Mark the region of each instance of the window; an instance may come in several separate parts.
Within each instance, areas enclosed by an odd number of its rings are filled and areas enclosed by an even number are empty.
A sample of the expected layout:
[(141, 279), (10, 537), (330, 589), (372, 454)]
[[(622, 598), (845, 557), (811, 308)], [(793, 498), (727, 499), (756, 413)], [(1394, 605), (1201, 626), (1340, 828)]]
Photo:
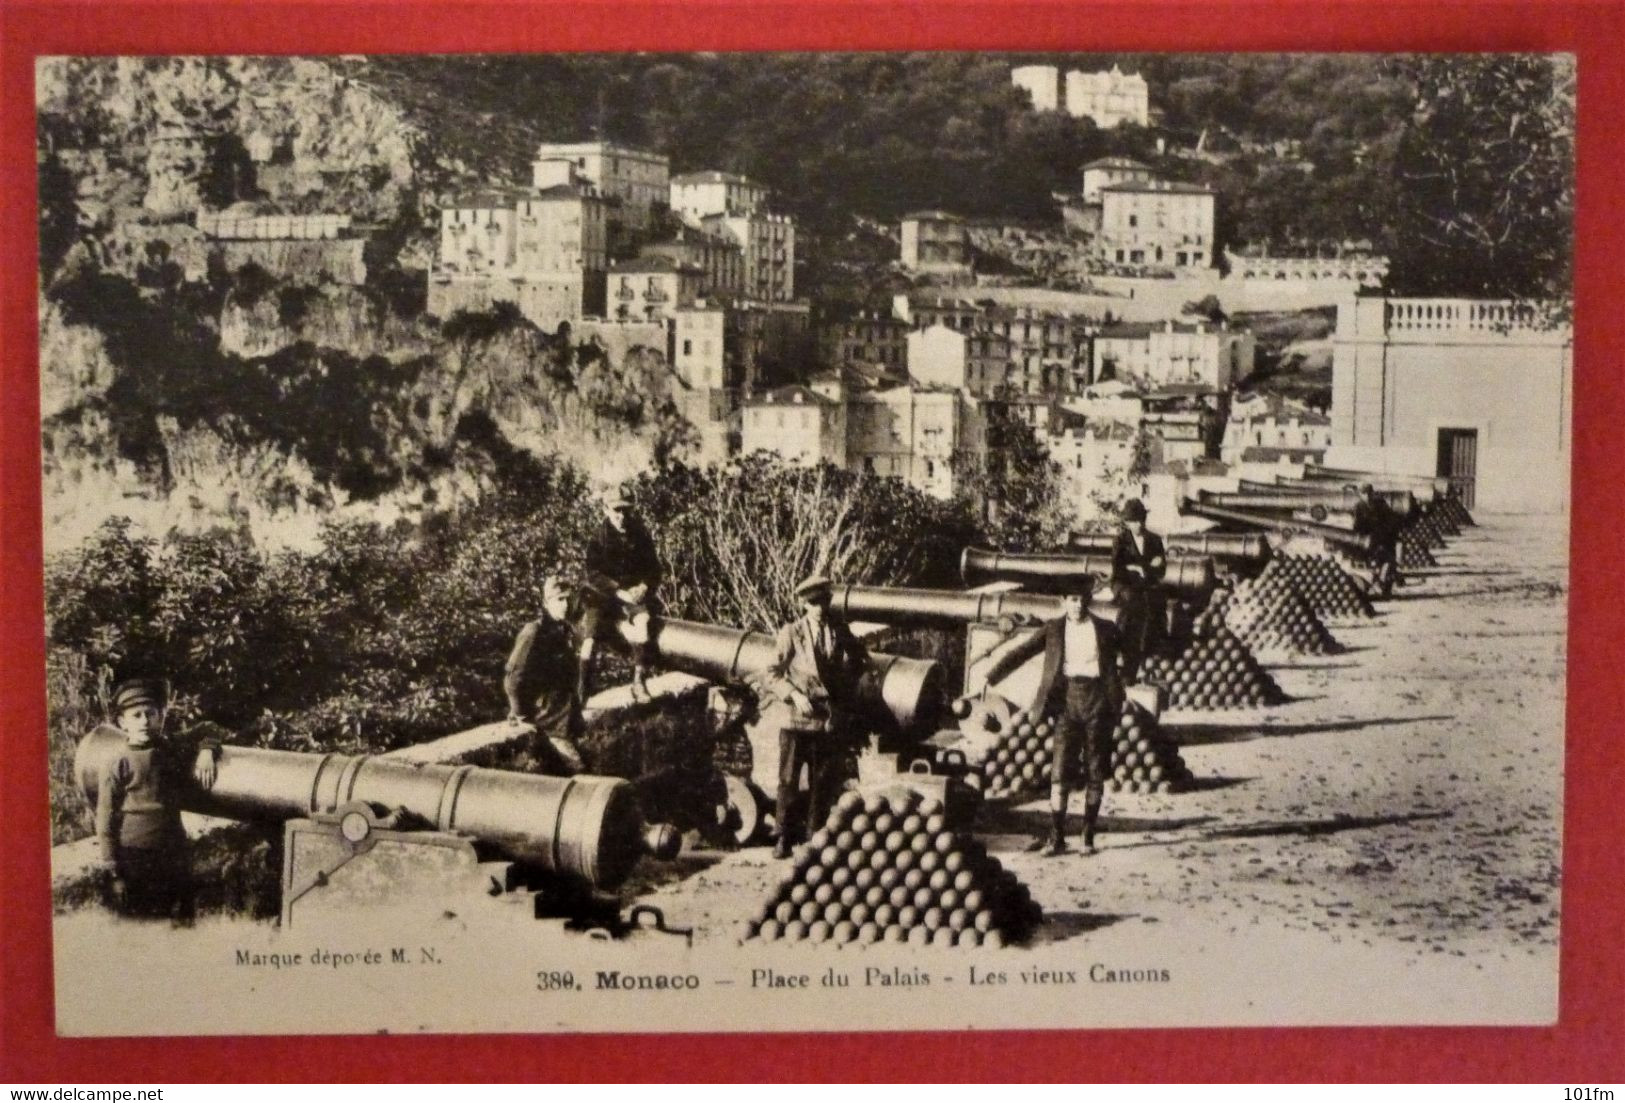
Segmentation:
[(692, 339), (685, 339), (683, 342), (683, 346), (682, 351), (684, 356), (692, 355)]
[(1131, 213), (1128, 217), (1128, 225), (1131, 227), (1137, 227), (1138, 223), (1137, 215)]

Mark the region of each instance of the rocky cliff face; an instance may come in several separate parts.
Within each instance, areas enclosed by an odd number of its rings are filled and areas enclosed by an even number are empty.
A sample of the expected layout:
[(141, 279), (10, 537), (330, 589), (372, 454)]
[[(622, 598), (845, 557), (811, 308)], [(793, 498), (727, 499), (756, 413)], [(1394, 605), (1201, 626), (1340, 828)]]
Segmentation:
[[(424, 213), (446, 187), (477, 182), (365, 79), (365, 63), (279, 58), (42, 59), (37, 74), (42, 148), (42, 227), (68, 226), (41, 303), (42, 438), (48, 549), (70, 547), (110, 515), (126, 514), (151, 533), (230, 527), (267, 546), (308, 546), (328, 516), (415, 520), (480, 495), (510, 449), (564, 455), (603, 483), (619, 480), (683, 437), (662, 348), (578, 349), (506, 317), (447, 334), (401, 293), (422, 279), (430, 242)], [(363, 285), (336, 281), (322, 264), (277, 264), (235, 272), (191, 223), (195, 210), (248, 202), (261, 211), (347, 213), (371, 235)]]

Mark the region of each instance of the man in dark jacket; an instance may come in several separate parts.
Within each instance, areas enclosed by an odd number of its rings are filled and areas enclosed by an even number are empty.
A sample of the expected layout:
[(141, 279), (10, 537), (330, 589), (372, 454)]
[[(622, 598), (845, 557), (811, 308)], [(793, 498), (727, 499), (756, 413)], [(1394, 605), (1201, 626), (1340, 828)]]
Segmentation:
[(579, 691), (579, 638), (569, 619), (569, 594), (561, 579), (550, 577), (543, 582), (543, 609), (540, 616), (521, 627), (505, 667), (503, 684), (510, 720), (534, 724), (531, 752), (533, 761), (547, 772), (571, 776), (585, 768), (577, 742), (583, 728), (582, 703)]
[(1095, 852), (1095, 832), (1110, 766), (1113, 734), (1125, 698), (1122, 683), (1117, 673), (1118, 635), (1113, 623), (1088, 613), (1095, 580), (1086, 575), (1074, 591), (1064, 596), (1064, 614), (1044, 625), (1044, 657), (1040, 679), (1028, 713), (1035, 719), (1048, 714), (1056, 715), (1054, 752), (1051, 761), (1051, 825), (1048, 835), (1035, 841), (1030, 848), (1051, 857), (1065, 852), (1065, 822), (1068, 799), (1081, 763), (1086, 785), (1083, 845), (1087, 853)]
[(1398, 580), (1398, 549), (1401, 521), (1397, 513), (1376, 493), (1373, 484), (1367, 483), (1359, 487), (1360, 498), (1353, 511), (1353, 528), (1356, 533), (1367, 536), (1370, 541), (1367, 561), (1373, 573), (1373, 580), (1382, 595), (1388, 596)]
[(789, 819), (803, 765), (807, 767), (809, 784), (808, 835), (823, 821), (834, 799), (842, 756), (853, 738), (858, 686), (868, 663), (867, 651), (842, 620), (831, 612), (832, 583), (826, 577), (812, 576), (798, 585), (795, 594), (803, 602), (804, 615), (780, 628), (776, 640), (776, 659), (768, 671), (768, 688), (786, 704), (790, 713), (780, 731), (780, 757), (776, 807), (777, 828), (776, 857), (789, 858), (793, 830)]
[[(606, 519), (587, 546), (584, 565), (586, 590), (581, 628), (579, 696), (586, 701), (593, 675), (595, 650), (600, 641), (615, 638), (617, 624), (623, 620), (638, 619), (657, 612), (656, 591), (662, 578), (662, 569), (651, 534), (638, 518), (632, 515), (632, 504), (624, 494), (615, 493), (606, 504)], [(635, 647), (633, 696), (647, 695), (646, 681), (654, 659), (652, 643), (645, 642)]]
[(1146, 529), (1146, 508), (1139, 499), (1129, 499), (1123, 510), (1123, 525), (1114, 542), (1111, 583), (1119, 605), (1117, 626), (1120, 634), (1123, 654), (1123, 681), (1135, 683), (1143, 660), (1161, 643), (1166, 617), (1166, 603), (1160, 582), (1166, 574), (1166, 555), (1162, 538)]

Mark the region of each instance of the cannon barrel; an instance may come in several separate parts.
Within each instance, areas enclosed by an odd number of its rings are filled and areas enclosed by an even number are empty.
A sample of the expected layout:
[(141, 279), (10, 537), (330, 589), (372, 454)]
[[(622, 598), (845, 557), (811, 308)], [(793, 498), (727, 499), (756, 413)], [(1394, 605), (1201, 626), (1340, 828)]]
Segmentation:
[(878, 622), (884, 624), (938, 627), (954, 627), (976, 622), (989, 622), (1007, 618), (1017, 621), (1051, 620), (1063, 612), (1062, 600), (1055, 596), (1022, 592), (967, 592), (938, 589), (876, 587), (846, 584), (835, 586), (833, 604), (847, 619)]
[(1368, 482), (1378, 489), (1408, 488), (1420, 497), (1437, 498), (1448, 496), (1451, 492), (1450, 482), (1446, 478), (1404, 474), (1368, 472), (1351, 469), (1331, 468), (1307, 464), (1303, 469), (1303, 479), (1315, 482), (1330, 482), (1362, 484)]
[[(1326, 511), (1339, 512), (1352, 512), (1360, 505), (1361, 499), (1358, 493), (1327, 490), (1316, 493), (1276, 488), (1268, 492), (1245, 491), (1233, 493), (1202, 490), (1198, 492), (1198, 500), (1205, 504), (1228, 508), (1298, 511), (1319, 507)], [(1403, 516), (1409, 513), (1416, 499), (1409, 491), (1385, 491), (1378, 494), (1384, 501)]]
[[(1292, 496), (1301, 500), (1298, 507), (1303, 508), (1319, 503), (1330, 509), (1353, 509), (1352, 505), (1341, 505), (1346, 501), (1358, 502), (1359, 494), (1345, 491), (1326, 482), (1307, 482), (1286, 476), (1276, 476), (1276, 483), (1266, 483), (1244, 479), (1239, 481), (1239, 494), (1264, 497)], [(1376, 488), (1377, 497), (1403, 515), (1410, 512), (1418, 498), (1411, 489)], [(1216, 504), (1225, 505), (1222, 501), (1204, 498)]]
[[(716, 681), (740, 680), (765, 672), (777, 659), (776, 637), (767, 633), (665, 618), (652, 626), (652, 641), (665, 666)], [(902, 729), (935, 725), (946, 708), (946, 682), (941, 666), (937, 662), (870, 652), (869, 667), (859, 685), (860, 700), (866, 707), (886, 713)]]
[(1259, 530), (1287, 535), (1300, 534), (1317, 536), (1346, 548), (1362, 552), (1369, 551), (1370, 543), (1369, 537), (1336, 526), (1308, 521), (1281, 518), (1231, 507), (1221, 507), (1186, 498), (1181, 501), (1180, 513), (1198, 516), (1221, 523), (1242, 524)]
[[(1099, 579), (1109, 579), (1112, 572), (1111, 554), (1051, 554), (1005, 553), (967, 547), (961, 555), (961, 575), (967, 585), (975, 586), (993, 582), (1013, 582), (1040, 593), (1051, 593), (1063, 590), (1086, 573)], [(1215, 570), (1212, 558), (1198, 556), (1169, 557), (1162, 586), (1182, 597), (1199, 597), (1211, 591), (1215, 583)]]
[[(1191, 555), (1208, 556), (1216, 560), (1266, 561), (1271, 554), (1267, 539), (1259, 533), (1238, 533), (1201, 532), (1193, 533), (1170, 534), (1163, 537), (1165, 546), (1170, 554), (1184, 556)], [(1073, 533), (1070, 543), (1075, 550), (1085, 552), (1110, 553), (1117, 535), (1111, 532)]]
[[(356, 801), (403, 810), (436, 830), (467, 834), (511, 859), (599, 888), (613, 889), (624, 881), (641, 855), (675, 858), (680, 840), (672, 826), (645, 824), (633, 787), (621, 779), (581, 775), (566, 778), (466, 766), (414, 764), (377, 756), (292, 752), (226, 745), (220, 750), (216, 783), (207, 791), (188, 784), (180, 800), (183, 810), (238, 820), (283, 820), (331, 812)], [(102, 725), (83, 738), (75, 756), (75, 773), (88, 800), (94, 804), (101, 764), (126, 746), (118, 730)]]

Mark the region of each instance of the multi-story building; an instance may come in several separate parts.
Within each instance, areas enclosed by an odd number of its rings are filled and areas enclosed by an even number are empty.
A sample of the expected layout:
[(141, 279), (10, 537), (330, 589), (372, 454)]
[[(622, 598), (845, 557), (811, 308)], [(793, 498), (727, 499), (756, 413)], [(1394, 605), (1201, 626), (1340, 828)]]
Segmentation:
[(1249, 449), (1316, 450), (1322, 453), (1333, 444), (1330, 418), (1307, 406), (1278, 396), (1261, 393), (1234, 400), (1225, 427), (1220, 456), (1227, 463), (1235, 464), (1243, 461)]
[(765, 208), (771, 194), (767, 187), (742, 175), (716, 171), (707, 171), (673, 176), (670, 180), (670, 209), (696, 225), (707, 215), (753, 214)]
[(760, 451), (775, 453), (788, 462), (805, 466), (816, 466), (824, 462), (844, 468), (847, 463), (847, 408), (844, 402), (828, 398), (804, 386), (791, 385), (764, 392), (744, 403), (741, 409), (741, 450), (746, 454)]
[(744, 253), (739, 244), (727, 238), (689, 227), (682, 227), (672, 240), (645, 245), (641, 250), (642, 256), (663, 256), (678, 264), (699, 269), (704, 274), (700, 294), (707, 298), (718, 295), (739, 296), (744, 294)]
[(482, 309), (497, 301), (513, 301), (536, 326), (551, 330), (563, 322), (603, 313), (607, 241), (607, 205), (594, 189), (579, 183), (568, 183), (522, 193), (483, 193), (461, 199), (441, 212), (440, 251), (429, 274), (428, 311), (444, 317), (459, 309)]
[(1035, 111), (1055, 111), (1060, 109), (1060, 75), (1057, 67), (1046, 65), (1031, 65), (1013, 68), (1011, 72), (1012, 84), (1024, 90), (1030, 97)]
[(943, 325), (955, 330), (967, 333), (979, 327), (986, 313), (986, 308), (973, 301), (937, 294), (915, 292), (898, 294), (893, 297), (893, 314), (915, 329), (923, 329), (935, 325)]
[(663, 321), (680, 307), (691, 306), (700, 298), (700, 287), (705, 274), (698, 269), (679, 264), (665, 257), (641, 257), (636, 260), (623, 260), (609, 270), (608, 316), (619, 321)]
[(669, 159), (663, 155), (603, 140), (572, 143), (544, 143), (539, 146), (533, 165), (533, 185), (540, 189), (570, 182), (574, 178), (584, 179), (597, 187), (602, 195), (619, 201), (618, 217), (631, 227), (644, 228), (650, 225), (655, 211), (667, 206), (670, 196), (670, 176)]
[(1257, 342), (1251, 333), (1207, 322), (1189, 323), (1168, 321), (1161, 323), (1129, 323), (1103, 327), (1093, 338), (1093, 378), (1130, 379), (1157, 387), (1195, 385), (1211, 392), (1224, 392), (1253, 373)]
[(1104, 485), (1114, 484), (1133, 462), (1136, 424), (1128, 421), (1071, 417), (1061, 419), (1035, 433), (1035, 440), (1061, 471), (1061, 499), (1077, 522), (1097, 515), (1094, 496)]
[(889, 368), (901, 370), (907, 366), (909, 326), (907, 321), (877, 312), (864, 311), (850, 318), (827, 323), (821, 327), (820, 338), (821, 352), (826, 363), (837, 365), (857, 363), (879, 364)]
[(948, 275), (968, 276), (972, 271), (972, 256), (969, 235), (963, 220), (948, 212), (934, 210), (913, 212), (903, 216), (901, 223), (901, 261), (904, 268), (915, 272)]
[(1216, 193), (1204, 186), (1153, 179), (1128, 181), (1101, 187), (1102, 214), (1096, 245), (1097, 257), (1109, 264), (1162, 269), (1204, 269), (1212, 266)]
[(1100, 204), (1102, 188), (1121, 183), (1144, 182), (1154, 179), (1153, 170), (1148, 166), (1131, 158), (1114, 156), (1094, 160), (1085, 164), (1081, 172), (1082, 201), (1086, 204)]
[(804, 303), (765, 303), (750, 301), (695, 300), (670, 310), (672, 347), (669, 363), (688, 386), (721, 388), (740, 393), (758, 389), (766, 375), (794, 375), (811, 363), (810, 307)]
[(1139, 74), (1125, 74), (1115, 64), (1110, 71), (1090, 73), (1075, 70), (1067, 72), (1065, 80), (1065, 109), (1073, 117), (1089, 117), (1101, 128), (1110, 128), (1126, 122), (1141, 126), (1147, 125), (1149, 118), (1149, 95), (1147, 82)]
[(985, 467), (987, 456), (987, 425), (984, 405), (960, 390), (911, 384), (847, 395), (847, 466), (852, 470), (902, 479), (915, 489), (946, 501), (966, 491), (966, 476)]
[(1027, 306), (988, 308), (982, 327), (1008, 341), (1008, 354), (1021, 393), (1059, 395), (1079, 393), (1092, 381), (1089, 327), (1080, 319)]
[(1011, 360), (1010, 343), (1006, 337), (980, 329), (967, 334), (938, 323), (909, 333), (907, 337), (907, 363), (910, 377), (920, 385), (956, 389), (981, 398), (1007, 396), (1026, 392)]
[(743, 294), (750, 298), (771, 302), (791, 302), (794, 297), (795, 225), (789, 216), (759, 211), (749, 214), (711, 214), (701, 219), (701, 228), (710, 233), (731, 240), (741, 248), (743, 259)]

